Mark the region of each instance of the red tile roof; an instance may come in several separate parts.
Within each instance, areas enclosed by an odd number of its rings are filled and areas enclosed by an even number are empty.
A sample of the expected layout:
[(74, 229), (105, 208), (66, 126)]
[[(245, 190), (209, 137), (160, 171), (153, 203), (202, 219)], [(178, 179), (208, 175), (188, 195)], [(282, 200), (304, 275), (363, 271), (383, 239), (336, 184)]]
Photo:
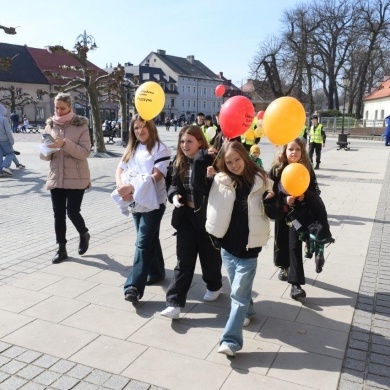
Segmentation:
[(386, 76), (385, 80), (381, 83), (379, 87), (376, 88), (371, 92), (363, 99), (364, 101), (377, 99), (386, 97), (390, 97), (390, 76)]
[[(61, 53), (49, 53), (46, 49), (42, 49), (27, 47), (27, 49), (30, 53), (37, 65), (40, 69), (42, 71), (46, 70), (54, 73), (58, 73), (64, 76), (74, 78), (80, 77), (80, 73), (76, 71), (72, 70), (63, 70), (59, 67), (64, 65), (73, 66), (80, 66), (80, 63), (75, 59), (65, 54)], [(47, 79), (50, 84), (62, 85), (67, 83), (70, 80), (58, 80), (45, 75)], [(100, 75), (108, 73), (103, 70), (91, 63), (92, 62), (87, 61), (88, 65)]]

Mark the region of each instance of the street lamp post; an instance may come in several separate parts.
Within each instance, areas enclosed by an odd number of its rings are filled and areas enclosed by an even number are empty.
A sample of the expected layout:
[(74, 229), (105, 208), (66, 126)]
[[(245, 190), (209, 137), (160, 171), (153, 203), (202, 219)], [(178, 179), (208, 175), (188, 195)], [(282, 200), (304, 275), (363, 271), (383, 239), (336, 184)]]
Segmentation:
[(338, 146), (338, 150), (342, 148), (346, 150), (350, 149), (348, 148), (349, 143), (347, 139), (348, 135), (349, 134), (345, 134), (344, 131), (345, 112), (346, 98), (347, 91), (349, 84), (349, 80), (348, 78), (345, 74), (342, 79), (342, 87), (344, 90), (344, 102), (342, 112), (342, 123), (341, 134), (338, 135), (338, 140), (337, 144)]

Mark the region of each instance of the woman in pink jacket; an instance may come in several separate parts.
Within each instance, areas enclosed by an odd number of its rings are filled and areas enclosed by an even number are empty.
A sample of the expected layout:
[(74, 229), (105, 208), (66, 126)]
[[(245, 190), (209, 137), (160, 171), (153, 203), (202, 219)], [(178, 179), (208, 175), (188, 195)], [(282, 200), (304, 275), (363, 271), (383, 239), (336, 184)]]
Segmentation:
[(69, 93), (59, 93), (55, 98), (55, 115), (48, 119), (45, 132), (53, 137), (54, 141), (48, 148), (59, 149), (47, 156), (40, 154), (41, 159), (50, 161), (50, 168), (46, 185), (46, 189), (50, 190), (54, 214), (56, 241), (59, 247), (51, 263), (59, 263), (67, 258), (66, 243), (66, 213), (80, 235), (78, 252), (81, 256), (88, 250), (90, 236), (80, 211), (85, 190), (90, 187), (90, 173), (87, 159), (90, 154), (90, 138), (87, 118), (74, 114), (72, 110), (72, 99)]

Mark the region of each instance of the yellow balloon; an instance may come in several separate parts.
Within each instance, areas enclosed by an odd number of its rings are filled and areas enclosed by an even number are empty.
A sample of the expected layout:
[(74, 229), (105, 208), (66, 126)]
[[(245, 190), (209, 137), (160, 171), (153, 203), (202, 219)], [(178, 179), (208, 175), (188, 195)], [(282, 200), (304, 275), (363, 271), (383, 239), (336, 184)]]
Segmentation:
[(145, 120), (150, 120), (156, 117), (162, 110), (164, 106), (165, 102), (165, 96), (164, 92), (162, 88), (159, 84), (155, 82), (150, 81), (144, 83), (137, 88), (135, 95), (135, 106), (140, 116)]
[(265, 111), (263, 119), (263, 127), (268, 138), (274, 145), (283, 145), (288, 143), (298, 137), (306, 121), (306, 114), (303, 105), (295, 98), (285, 96), (287, 97), (282, 97), (275, 100), (269, 105)]
[(303, 165), (299, 163), (291, 163), (284, 168), (281, 177), (281, 182), (283, 187), (291, 196), (298, 197), (304, 193), (307, 189), (310, 183), (310, 174), (307, 168)]

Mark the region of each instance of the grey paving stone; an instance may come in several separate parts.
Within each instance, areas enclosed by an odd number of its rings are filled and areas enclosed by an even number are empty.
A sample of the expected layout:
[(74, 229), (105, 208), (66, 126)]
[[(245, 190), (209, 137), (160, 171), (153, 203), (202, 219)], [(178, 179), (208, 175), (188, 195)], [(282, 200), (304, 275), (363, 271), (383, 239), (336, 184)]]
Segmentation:
[(18, 376), (19, 376), (25, 379), (30, 380), (34, 378), (43, 372), (44, 370), (43, 368), (32, 365), (29, 365), (27, 366), (18, 372)]
[(3, 390), (16, 390), (21, 388), (27, 381), (21, 378), (15, 377), (11, 377), (9, 378), (0, 384), (0, 389)]
[(77, 379), (83, 379), (93, 371), (93, 368), (79, 364), (78, 364), (70, 370), (67, 374), (68, 375), (73, 377)]
[(365, 351), (368, 351), (369, 345), (367, 342), (363, 341), (356, 340), (352, 339), (349, 343), (349, 347), (352, 348)]
[(31, 363), (33, 362), (41, 356), (42, 356), (42, 353), (30, 350), (27, 350), (16, 358), (18, 360), (27, 363)]
[(383, 376), (390, 378), (390, 372), (389, 367), (386, 367), (385, 365), (373, 363), (370, 363), (368, 367), (368, 369), (371, 374), (375, 374)]
[(370, 355), (370, 360), (371, 362), (383, 365), (388, 366), (388, 370), (390, 370), (390, 355), (387, 355), (379, 354), (371, 352)]
[(36, 365), (44, 368), (48, 368), (55, 364), (56, 362), (60, 360), (61, 359), (48, 355), (44, 354), (46, 355), (41, 356), (41, 357), (33, 363)]
[(379, 335), (372, 335), (372, 341), (373, 343), (381, 345), (390, 347), (390, 339), (387, 339)]
[(99, 385), (103, 385), (109, 378), (112, 374), (109, 373), (104, 371), (99, 370), (95, 369), (97, 370), (93, 370), (85, 379), (85, 381)]
[(49, 386), (50, 385), (58, 379), (61, 375), (57, 373), (48, 370), (43, 372), (33, 380), (36, 382), (47, 386)]
[(386, 346), (381, 344), (372, 344), (371, 347), (371, 353), (376, 353), (384, 355), (390, 356), (390, 346)]
[(71, 390), (97, 390), (101, 389), (101, 387), (97, 385), (91, 383), (85, 382), (84, 381), (79, 383)]
[(19, 390), (42, 390), (46, 389), (46, 386), (37, 383), (31, 382), (30, 382), (26, 384)]
[(7, 343), (0, 341), (0, 353), (1, 353), (11, 347), (11, 345)]
[(370, 334), (368, 333), (363, 332), (351, 331), (350, 334), (350, 338), (356, 340), (368, 342), (370, 338)]
[(26, 366), (26, 364), (25, 363), (14, 360), (11, 360), (10, 362), (2, 366), (1, 369), (2, 371), (12, 375), (13, 374), (17, 373), (20, 370)]
[(12, 360), (8, 358), (3, 356), (0, 356), (0, 367), (1, 367), (11, 361)]
[(10, 375), (2, 372), (0, 372), (0, 383), (4, 381), (8, 378), (10, 377)]
[(366, 361), (367, 354), (366, 353), (366, 352), (354, 349), (348, 347), (347, 350), (346, 354), (348, 358), (350, 358), (362, 361)]
[(21, 354), (26, 351), (26, 350), (27, 349), (16, 346), (11, 346), (11, 347), (2, 352), (1, 355), (4, 356), (8, 357), (13, 359)]
[(347, 358), (344, 362), (344, 366), (351, 369), (359, 371), (364, 371), (366, 366), (366, 362), (361, 361), (353, 359)]
[(64, 375), (61, 377), (55, 382), (50, 386), (54, 388), (55, 389), (64, 390), (68, 390), (73, 388), (79, 381), (78, 379), (65, 375)]
[(54, 364), (50, 369), (55, 372), (57, 372), (63, 374), (67, 372), (72, 368), (76, 366), (76, 363), (62, 359), (61, 360)]
[(146, 390), (150, 389), (150, 385), (146, 383), (135, 380), (131, 380), (129, 384), (123, 389), (126, 390)]
[(119, 390), (123, 389), (128, 383), (130, 380), (131, 379), (121, 376), (117, 375), (113, 375), (105, 382), (104, 383), (104, 387), (109, 388), (107, 389)]
[(367, 384), (370, 386), (388, 390), (390, 387), (390, 381), (386, 378), (380, 376), (374, 375), (369, 373), (367, 377)]
[(345, 368), (342, 375), (343, 380), (354, 382), (358, 383), (363, 384), (364, 372), (354, 370), (347, 368)]
[(346, 381), (342, 379), (341, 380), (339, 384), (338, 390), (362, 390), (363, 388), (361, 384), (359, 383), (347, 381)]

